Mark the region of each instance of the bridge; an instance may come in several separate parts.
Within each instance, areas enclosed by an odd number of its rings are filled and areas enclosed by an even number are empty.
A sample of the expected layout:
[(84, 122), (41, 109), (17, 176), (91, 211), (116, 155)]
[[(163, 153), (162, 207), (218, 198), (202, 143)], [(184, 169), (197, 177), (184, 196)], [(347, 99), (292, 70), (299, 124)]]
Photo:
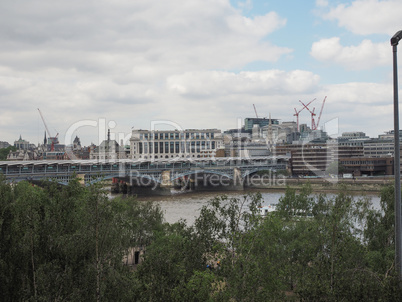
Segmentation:
[(101, 161), (97, 160), (61, 160), (53, 161), (49, 160), (33, 161), (14, 161), (0, 162), (0, 174), (4, 174), (7, 181), (16, 182), (23, 180), (38, 182), (46, 179), (65, 185), (74, 177), (79, 177), (85, 185), (104, 180), (113, 179), (113, 184), (124, 183), (132, 187), (156, 190), (167, 189), (174, 187), (187, 187), (196, 185), (217, 187), (222, 185), (232, 189), (237, 186), (243, 186), (244, 179), (262, 171), (269, 171), (286, 170), (288, 157), (282, 156), (271, 157), (239, 158), (228, 157), (216, 158), (203, 158), (191, 159), (181, 158), (148, 160), (142, 159), (136, 160), (126, 159)]

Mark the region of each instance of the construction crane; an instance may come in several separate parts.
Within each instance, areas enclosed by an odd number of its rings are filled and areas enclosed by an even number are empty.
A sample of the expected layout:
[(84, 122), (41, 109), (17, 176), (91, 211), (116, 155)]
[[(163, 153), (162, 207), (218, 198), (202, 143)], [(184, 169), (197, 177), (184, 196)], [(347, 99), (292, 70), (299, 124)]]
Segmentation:
[(254, 104), (253, 105), (256, 116), (257, 120), (258, 118), (258, 116), (256, 108)]
[(325, 96), (320, 112), (318, 119), (316, 124), (314, 116), (315, 117), (316, 115), (315, 110), (315, 106), (311, 111), (308, 107), (308, 106), (311, 102), (310, 103), (306, 105), (301, 101), (300, 102), (304, 107), (302, 108), (305, 108), (310, 112), (311, 116), (311, 129), (313, 130), (317, 130), (319, 125), (320, 120), (322, 113), (326, 98)]
[(51, 151), (54, 151), (54, 145), (59, 143), (58, 137), (59, 133), (56, 134), (56, 136), (52, 137), (49, 130), (42, 113), (38, 107), (37, 110), (38, 110), (44, 125), (47, 133), (49, 137), (49, 141), (51, 142)]
[(326, 95), (323, 101), (319, 116), (318, 117), (316, 128), (317, 127), (318, 129), (320, 121), (324, 106), (327, 96)]
[(316, 126), (314, 117), (316, 116), (315, 111), (314, 113), (315, 109), (315, 106), (312, 111), (307, 107), (309, 105), (305, 105), (302, 101), (298, 101), (304, 106), (304, 108), (310, 112), (311, 116), (311, 128), (312, 130), (316, 130)]
[[(298, 133), (300, 131), (299, 126), (299, 116), (300, 112), (306, 108), (306, 106), (310, 105), (315, 99), (315, 98), (311, 101), (304, 107), (298, 111), (297, 112), (296, 108), (294, 108), (295, 112), (294, 116), (296, 116), (297, 120), (297, 129)], [(304, 105), (300, 100), (298, 101), (300, 102)]]

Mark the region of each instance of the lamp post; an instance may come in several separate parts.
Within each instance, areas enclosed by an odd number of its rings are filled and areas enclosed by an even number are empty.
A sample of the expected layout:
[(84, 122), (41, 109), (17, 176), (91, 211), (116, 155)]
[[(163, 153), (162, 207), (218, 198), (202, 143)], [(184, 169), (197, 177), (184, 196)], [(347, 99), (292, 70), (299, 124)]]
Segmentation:
[(395, 186), (395, 253), (395, 265), (400, 283), (402, 280), (402, 244), (401, 229), (402, 225), (401, 214), (401, 194), (400, 171), (400, 152), (399, 129), (399, 120), (398, 97), (398, 86), (397, 63), (397, 46), (399, 42), (402, 38), (402, 30), (396, 33), (391, 39), (390, 41), (393, 48), (393, 77), (394, 99), (394, 164)]

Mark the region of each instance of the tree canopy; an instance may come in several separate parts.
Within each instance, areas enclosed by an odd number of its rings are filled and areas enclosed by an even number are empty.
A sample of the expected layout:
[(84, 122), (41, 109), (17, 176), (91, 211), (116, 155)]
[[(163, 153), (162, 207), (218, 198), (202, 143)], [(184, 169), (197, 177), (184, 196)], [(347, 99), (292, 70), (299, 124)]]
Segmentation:
[[(10, 185), (1, 180), (0, 185), (0, 301), (242, 301), (401, 301), (402, 296), (394, 269), (394, 226), (393, 187), (385, 187), (381, 194), (381, 210), (375, 210), (367, 198), (355, 198), (343, 190), (333, 195), (313, 194), (309, 184), (299, 191), (288, 188), (276, 207), (277, 211), (261, 217), (259, 208), (263, 202), (260, 194), (250, 194), (239, 197), (218, 196), (210, 200), (201, 210), (193, 226), (182, 221), (172, 224), (164, 223), (162, 212), (158, 206), (131, 198), (108, 198), (100, 186), (82, 187), (77, 180), (62, 188), (52, 185), (37, 187), (25, 182)], [(124, 261), (133, 248), (145, 250), (139, 266), (132, 267)]]

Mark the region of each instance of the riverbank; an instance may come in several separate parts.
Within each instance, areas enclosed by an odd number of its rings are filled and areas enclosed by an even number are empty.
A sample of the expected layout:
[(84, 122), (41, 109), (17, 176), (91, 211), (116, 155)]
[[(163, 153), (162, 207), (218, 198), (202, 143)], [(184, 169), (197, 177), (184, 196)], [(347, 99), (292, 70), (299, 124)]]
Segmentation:
[(334, 179), (312, 178), (293, 178), (283, 179), (279, 184), (279, 182), (272, 184), (260, 184), (247, 187), (247, 189), (263, 189), (275, 191), (283, 191), (288, 187), (298, 190), (304, 185), (308, 183), (310, 184), (314, 192), (324, 192), (333, 193), (338, 191), (341, 189), (349, 192), (364, 193), (370, 193), (374, 194), (379, 193), (384, 186), (390, 185), (394, 185), (394, 179), (389, 177), (364, 178), (344, 179)]

